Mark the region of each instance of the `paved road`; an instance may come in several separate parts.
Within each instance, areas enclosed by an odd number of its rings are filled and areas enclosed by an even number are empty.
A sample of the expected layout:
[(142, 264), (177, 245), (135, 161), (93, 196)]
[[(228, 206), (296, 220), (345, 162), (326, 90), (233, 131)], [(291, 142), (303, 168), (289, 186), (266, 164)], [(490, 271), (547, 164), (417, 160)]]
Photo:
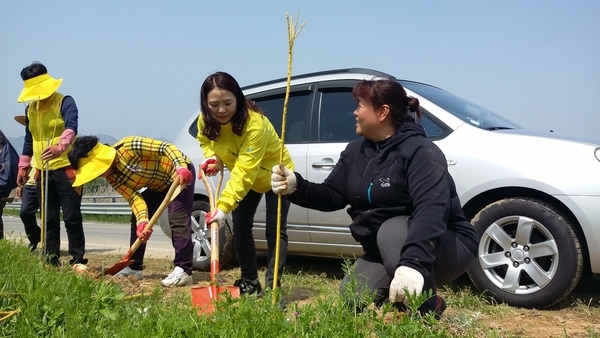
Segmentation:
[[(86, 251), (90, 253), (112, 253), (125, 255), (129, 246), (129, 224), (103, 223), (96, 223), (84, 222), (84, 228), (86, 239)], [(158, 225), (156, 225), (152, 236), (146, 248), (146, 257), (162, 258), (167, 257), (173, 260), (174, 252), (171, 244), (171, 240), (164, 234)], [(4, 223), (4, 229), (5, 237), (17, 240), (22, 240), (26, 243), (24, 228), (20, 218), (12, 216), (2, 216)], [(64, 223), (61, 222), (61, 250), (67, 251), (68, 247), (67, 236), (64, 227)]]

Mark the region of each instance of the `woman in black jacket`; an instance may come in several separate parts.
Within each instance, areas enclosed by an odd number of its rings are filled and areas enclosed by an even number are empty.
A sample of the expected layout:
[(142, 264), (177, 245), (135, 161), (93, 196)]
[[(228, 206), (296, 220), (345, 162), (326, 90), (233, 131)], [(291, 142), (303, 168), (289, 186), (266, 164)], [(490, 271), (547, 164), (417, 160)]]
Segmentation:
[[(356, 120), (356, 133), (364, 137), (348, 144), (332, 172), (324, 182), (319, 184), (310, 182), (285, 167), (273, 166), (272, 190), (287, 196), (291, 202), (304, 207), (325, 211), (339, 210), (349, 205), (348, 212), (352, 219), (350, 229), (353, 236), (362, 246), (365, 252), (356, 262), (354, 274), (360, 285), (376, 292), (375, 303), (380, 304), (387, 298), (403, 311), (408, 303), (404, 289), (417, 294), (431, 290), (435, 295), (419, 306), (419, 313), (433, 312), (439, 316), (447, 306), (442, 298), (435, 294), (436, 287), (449, 282), (464, 273), (477, 254), (478, 235), (463, 213), (453, 180), (448, 171), (445, 156), (437, 146), (426, 137), (424, 129), (409, 115), (409, 110), (414, 113), (417, 119), (421, 118), (418, 100), (408, 96), (398, 81), (386, 80), (360, 81), (355, 87), (352, 94), (358, 105), (354, 113)], [(347, 274), (342, 282), (341, 291), (345, 290), (350, 278)]]

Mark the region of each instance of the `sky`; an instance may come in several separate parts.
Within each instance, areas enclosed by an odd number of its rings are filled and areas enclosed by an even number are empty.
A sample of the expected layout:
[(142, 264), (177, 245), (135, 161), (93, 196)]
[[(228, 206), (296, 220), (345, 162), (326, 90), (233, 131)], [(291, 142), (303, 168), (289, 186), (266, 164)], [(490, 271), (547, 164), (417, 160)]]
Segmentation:
[(19, 72), (34, 61), (43, 62), (52, 77), (64, 79), (59, 91), (74, 98), (79, 110), (79, 135), (101, 134), (119, 138), (136, 135), (173, 140), (190, 116), (198, 112), (200, 87), (206, 77), (216, 71), (227, 71), (243, 86), (287, 76), (288, 51), (287, 12), (299, 25), (306, 24), (294, 42), (292, 75), (350, 67), (370, 68), (391, 74), (398, 78), (423, 82), (440, 87), (489, 109), (527, 128), (596, 137), (600, 134), (600, 0), (567, 1), (547, 0), (515, 1), (431, 1), (302, 0), (226, 1), (142, 1), (120, 0), (90, 1), (18, 1), (0, 0), (0, 129), (9, 137), (21, 137), (25, 130), (12, 119), (14, 115), (24, 114), (25, 105), (16, 102), (23, 85)]

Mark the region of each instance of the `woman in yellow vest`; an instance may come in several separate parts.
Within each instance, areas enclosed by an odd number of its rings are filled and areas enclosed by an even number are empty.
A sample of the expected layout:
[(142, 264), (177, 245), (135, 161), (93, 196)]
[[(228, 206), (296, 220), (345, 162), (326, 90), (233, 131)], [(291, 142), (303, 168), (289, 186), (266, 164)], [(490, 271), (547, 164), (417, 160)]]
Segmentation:
[(51, 77), (43, 64), (35, 62), (22, 69), (20, 76), (25, 83), (17, 102), (29, 102), (26, 108), (26, 120), (25, 137), (22, 154), (20, 157), (17, 181), (19, 185), (24, 185), (27, 181), (32, 158), (35, 162), (37, 194), (41, 197), (41, 174), (48, 173), (45, 178), (48, 187), (43, 200), (47, 200), (46, 211), (46, 238), (44, 246), (48, 261), (55, 266), (60, 265), (60, 212), (62, 207), (63, 217), (68, 239), (68, 251), (72, 258), (69, 263), (78, 270), (80, 264), (86, 264), (85, 253), (85, 238), (82, 224), (81, 205), (81, 188), (72, 188), (76, 172), (71, 168), (67, 155), (71, 145), (76, 136), (78, 127), (78, 110), (73, 98), (57, 92), (62, 80)]

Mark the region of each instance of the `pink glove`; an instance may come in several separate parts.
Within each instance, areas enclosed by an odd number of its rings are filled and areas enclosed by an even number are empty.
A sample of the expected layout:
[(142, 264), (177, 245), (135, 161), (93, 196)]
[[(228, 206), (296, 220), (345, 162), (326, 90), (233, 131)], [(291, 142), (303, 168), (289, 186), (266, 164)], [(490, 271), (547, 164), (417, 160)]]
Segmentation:
[(136, 233), (138, 237), (142, 242), (142, 243), (146, 243), (149, 240), (153, 230), (151, 229), (144, 231), (144, 230), (148, 223), (148, 221), (139, 221), (137, 225)]
[(61, 147), (57, 145), (53, 146), (50, 146), (45, 148), (42, 153), (41, 155), (41, 159), (45, 161), (51, 160), (60, 156), (62, 153)]
[(219, 208), (212, 213), (213, 214), (207, 213), (205, 217), (206, 219), (207, 228), (209, 228), (210, 230), (211, 223), (215, 222), (219, 222), (218, 223), (220, 227), (224, 225), (225, 224), (225, 220), (226, 214), (222, 211)]
[(193, 176), (190, 170), (184, 167), (179, 167), (176, 171), (177, 174), (179, 178), (179, 181), (180, 185), (186, 186), (190, 184), (192, 180)]
[[(222, 167), (219, 162), (217, 158), (214, 156), (207, 158), (201, 163), (200, 170), (204, 171), (204, 173), (208, 176), (213, 176), (217, 174), (220, 169), (222, 169)], [(200, 175), (198, 179), (201, 179)]]

